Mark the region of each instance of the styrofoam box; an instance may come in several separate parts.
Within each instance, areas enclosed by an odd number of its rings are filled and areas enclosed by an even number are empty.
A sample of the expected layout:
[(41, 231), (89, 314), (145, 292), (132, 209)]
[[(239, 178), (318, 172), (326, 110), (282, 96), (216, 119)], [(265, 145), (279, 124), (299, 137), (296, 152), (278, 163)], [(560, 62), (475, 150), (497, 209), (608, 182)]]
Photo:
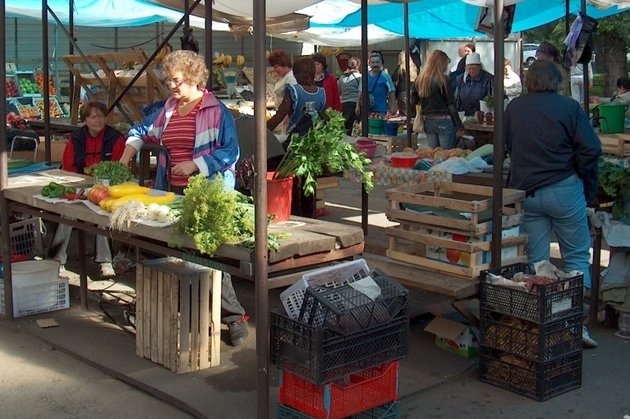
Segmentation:
[[(61, 309), (70, 307), (70, 303), (68, 282), (66, 278), (59, 278), (58, 280), (34, 285), (17, 286), (13, 285), (13, 317), (22, 317)], [(4, 284), (0, 280), (0, 314), (5, 314), (4, 293)]]
[(370, 276), (370, 270), (365, 259), (358, 259), (352, 261), (346, 262), (307, 272), (298, 280), (292, 285), (280, 294), (280, 298), (289, 317), (294, 320), (298, 319), (306, 290), (309, 285), (315, 285), (323, 287), (333, 288), (359, 280)]

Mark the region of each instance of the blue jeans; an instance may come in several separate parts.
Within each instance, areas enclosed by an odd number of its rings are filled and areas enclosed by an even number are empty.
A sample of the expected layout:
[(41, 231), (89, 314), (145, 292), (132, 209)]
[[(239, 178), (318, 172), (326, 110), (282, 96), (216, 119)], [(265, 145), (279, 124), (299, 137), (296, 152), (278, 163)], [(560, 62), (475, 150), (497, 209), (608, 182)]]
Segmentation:
[(454, 124), (451, 119), (425, 119), (424, 124), (424, 129), (427, 137), (428, 147), (434, 148), (439, 146), (444, 149), (450, 149), (454, 147), (456, 143), (456, 132)]
[(563, 180), (536, 190), (534, 194), (527, 197), (524, 203), (524, 221), (522, 225), (523, 231), (528, 234), (527, 251), (528, 260), (530, 264), (540, 261), (549, 260), (552, 231), (554, 232), (558, 240), (565, 271), (580, 270), (584, 275), (584, 287), (591, 288), (590, 255), (591, 238), (588, 224), (586, 203), (583, 191), (583, 183), (575, 174)]

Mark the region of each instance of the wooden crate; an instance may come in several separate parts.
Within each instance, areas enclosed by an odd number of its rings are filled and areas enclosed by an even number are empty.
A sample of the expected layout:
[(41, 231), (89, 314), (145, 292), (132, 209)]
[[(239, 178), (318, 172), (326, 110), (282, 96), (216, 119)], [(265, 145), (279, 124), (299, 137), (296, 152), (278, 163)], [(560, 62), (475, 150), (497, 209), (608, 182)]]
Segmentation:
[[(389, 237), (389, 247), (385, 254), (392, 259), (470, 279), (476, 279), (482, 270), (490, 268), (490, 261), (492, 221), (492, 187), (446, 182), (429, 182), (420, 184), (389, 189), (386, 193), (389, 203), (386, 213), (389, 219), (400, 223), (400, 225), (387, 228), (386, 233)], [(514, 230), (521, 224), (523, 217), (522, 204), (525, 198), (525, 191), (511, 189), (503, 189), (502, 228), (506, 231), (511, 231), (511, 237), (506, 237), (502, 242), (503, 249), (510, 248), (503, 262), (514, 263), (525, 260), (524, 249), (527, 237)]]
[[(428, 229), (413, 223), (402, 222), (399, 226), (388, 227), (385, 232), (389, 237), (390, 243), (386, 253), (389, 258), (468, 279), (476, 279), (482, 270), (490, 268), (492, 244), (490, 234), (478, 237), (444, 231), (437, 229)], [(524, 255), (527, 236), (521, 233), (518, 226), (505, 229), (502, 241), (502, 264), (509, 264), (527, 261)]]
[(622, 157), (630, 156), (630, 134), (621, 133), (617, 134), (599, 134), (599, 137), (602, 144), (602, 153), (607, 154), (611, 154)]
[[(385, 146), (388, 155), (394, 152), (401, 152), (408, 147), (408, 140), (406, 134), (402, 135), (393, 136), (387, 135), (379, 135), (371, 134), (367, 137), (374, 141)], [(416, 144), (412, 144), (414, 149)]]
[(317, 179), (316, 198), (316, 208), (325, 208), (325, 189), (335, 188), (339, 187), (339, 177), (331, 176), (329, 177), (322, 177)]
[(219, 365), (220, 359), (220, 346), (221, 272), (174, 258), (163, 258), (145, 261), (136, 266), (136, 353), (177, 373), (185, 373)]
[[(492, 187), (448, 182), (428, 182), (420, 184), (395, 188), (385, 191), (388, 201), (387, 217), (393, 221), (415, 223), (418, 227), (431, 228), (437, 228), (443, 231), (478, 237), (492, 231), (492, 199), (493, 191)], [(522, 204), (525, 198), (525, 192), (514, 189), (503, 189), (502, 220), (502, 228), (520, 225), (523, 218)], [(468, 217), (461, 215), (468, 213)]]

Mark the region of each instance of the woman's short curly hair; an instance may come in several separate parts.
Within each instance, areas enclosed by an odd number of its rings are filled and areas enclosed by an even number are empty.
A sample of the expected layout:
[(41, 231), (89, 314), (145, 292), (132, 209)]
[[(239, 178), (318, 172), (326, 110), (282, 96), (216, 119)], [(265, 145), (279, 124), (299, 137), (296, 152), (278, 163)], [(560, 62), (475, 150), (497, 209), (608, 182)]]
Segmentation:
[(268, 60), (269, 65), (273, 67), (273, 66), (277, 65), (283, 67), (291, 68), (292, 66), (291, 59), (287, 52), (283, 50), (277, 50), (270, 53)]
[(176, 73), (180, 71), (186, 80), (200, 87), (205, 87), (209, 76), (209, 71), (205, 63), (204, 57), (190, 50), (178, 50), (167, 54), (162, 62), (163, 69), (167, 77), (171, 77)]
[(322, 66), (324, 70), (326, 70), (328, 66), (326, 57), (321, 53), (317, 52), (318, 53), (313, 53), (311, 56), (314, 61), (320, 63)]
[(88, 116), (91, 116), (93, 111), (95, 110), (101, 113), (106, 117), (108, 113), (108, 107), (101, 102), (95, 101), (91, 101), (85, 103), (80, 106), (79, 112), (79, 116), (81, 121), (85, 121)]

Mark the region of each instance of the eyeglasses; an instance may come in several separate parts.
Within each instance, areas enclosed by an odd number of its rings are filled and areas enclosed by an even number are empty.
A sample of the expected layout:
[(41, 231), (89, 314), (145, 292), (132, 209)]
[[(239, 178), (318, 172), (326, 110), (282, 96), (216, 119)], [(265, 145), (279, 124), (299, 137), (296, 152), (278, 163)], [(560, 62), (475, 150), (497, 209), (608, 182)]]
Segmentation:
[(176, 88), (181, 86), (182, 84), (186, 82), (186, 80), (176, 80), (168, 78), (167, 77), (164, 81), (167, 86)]

